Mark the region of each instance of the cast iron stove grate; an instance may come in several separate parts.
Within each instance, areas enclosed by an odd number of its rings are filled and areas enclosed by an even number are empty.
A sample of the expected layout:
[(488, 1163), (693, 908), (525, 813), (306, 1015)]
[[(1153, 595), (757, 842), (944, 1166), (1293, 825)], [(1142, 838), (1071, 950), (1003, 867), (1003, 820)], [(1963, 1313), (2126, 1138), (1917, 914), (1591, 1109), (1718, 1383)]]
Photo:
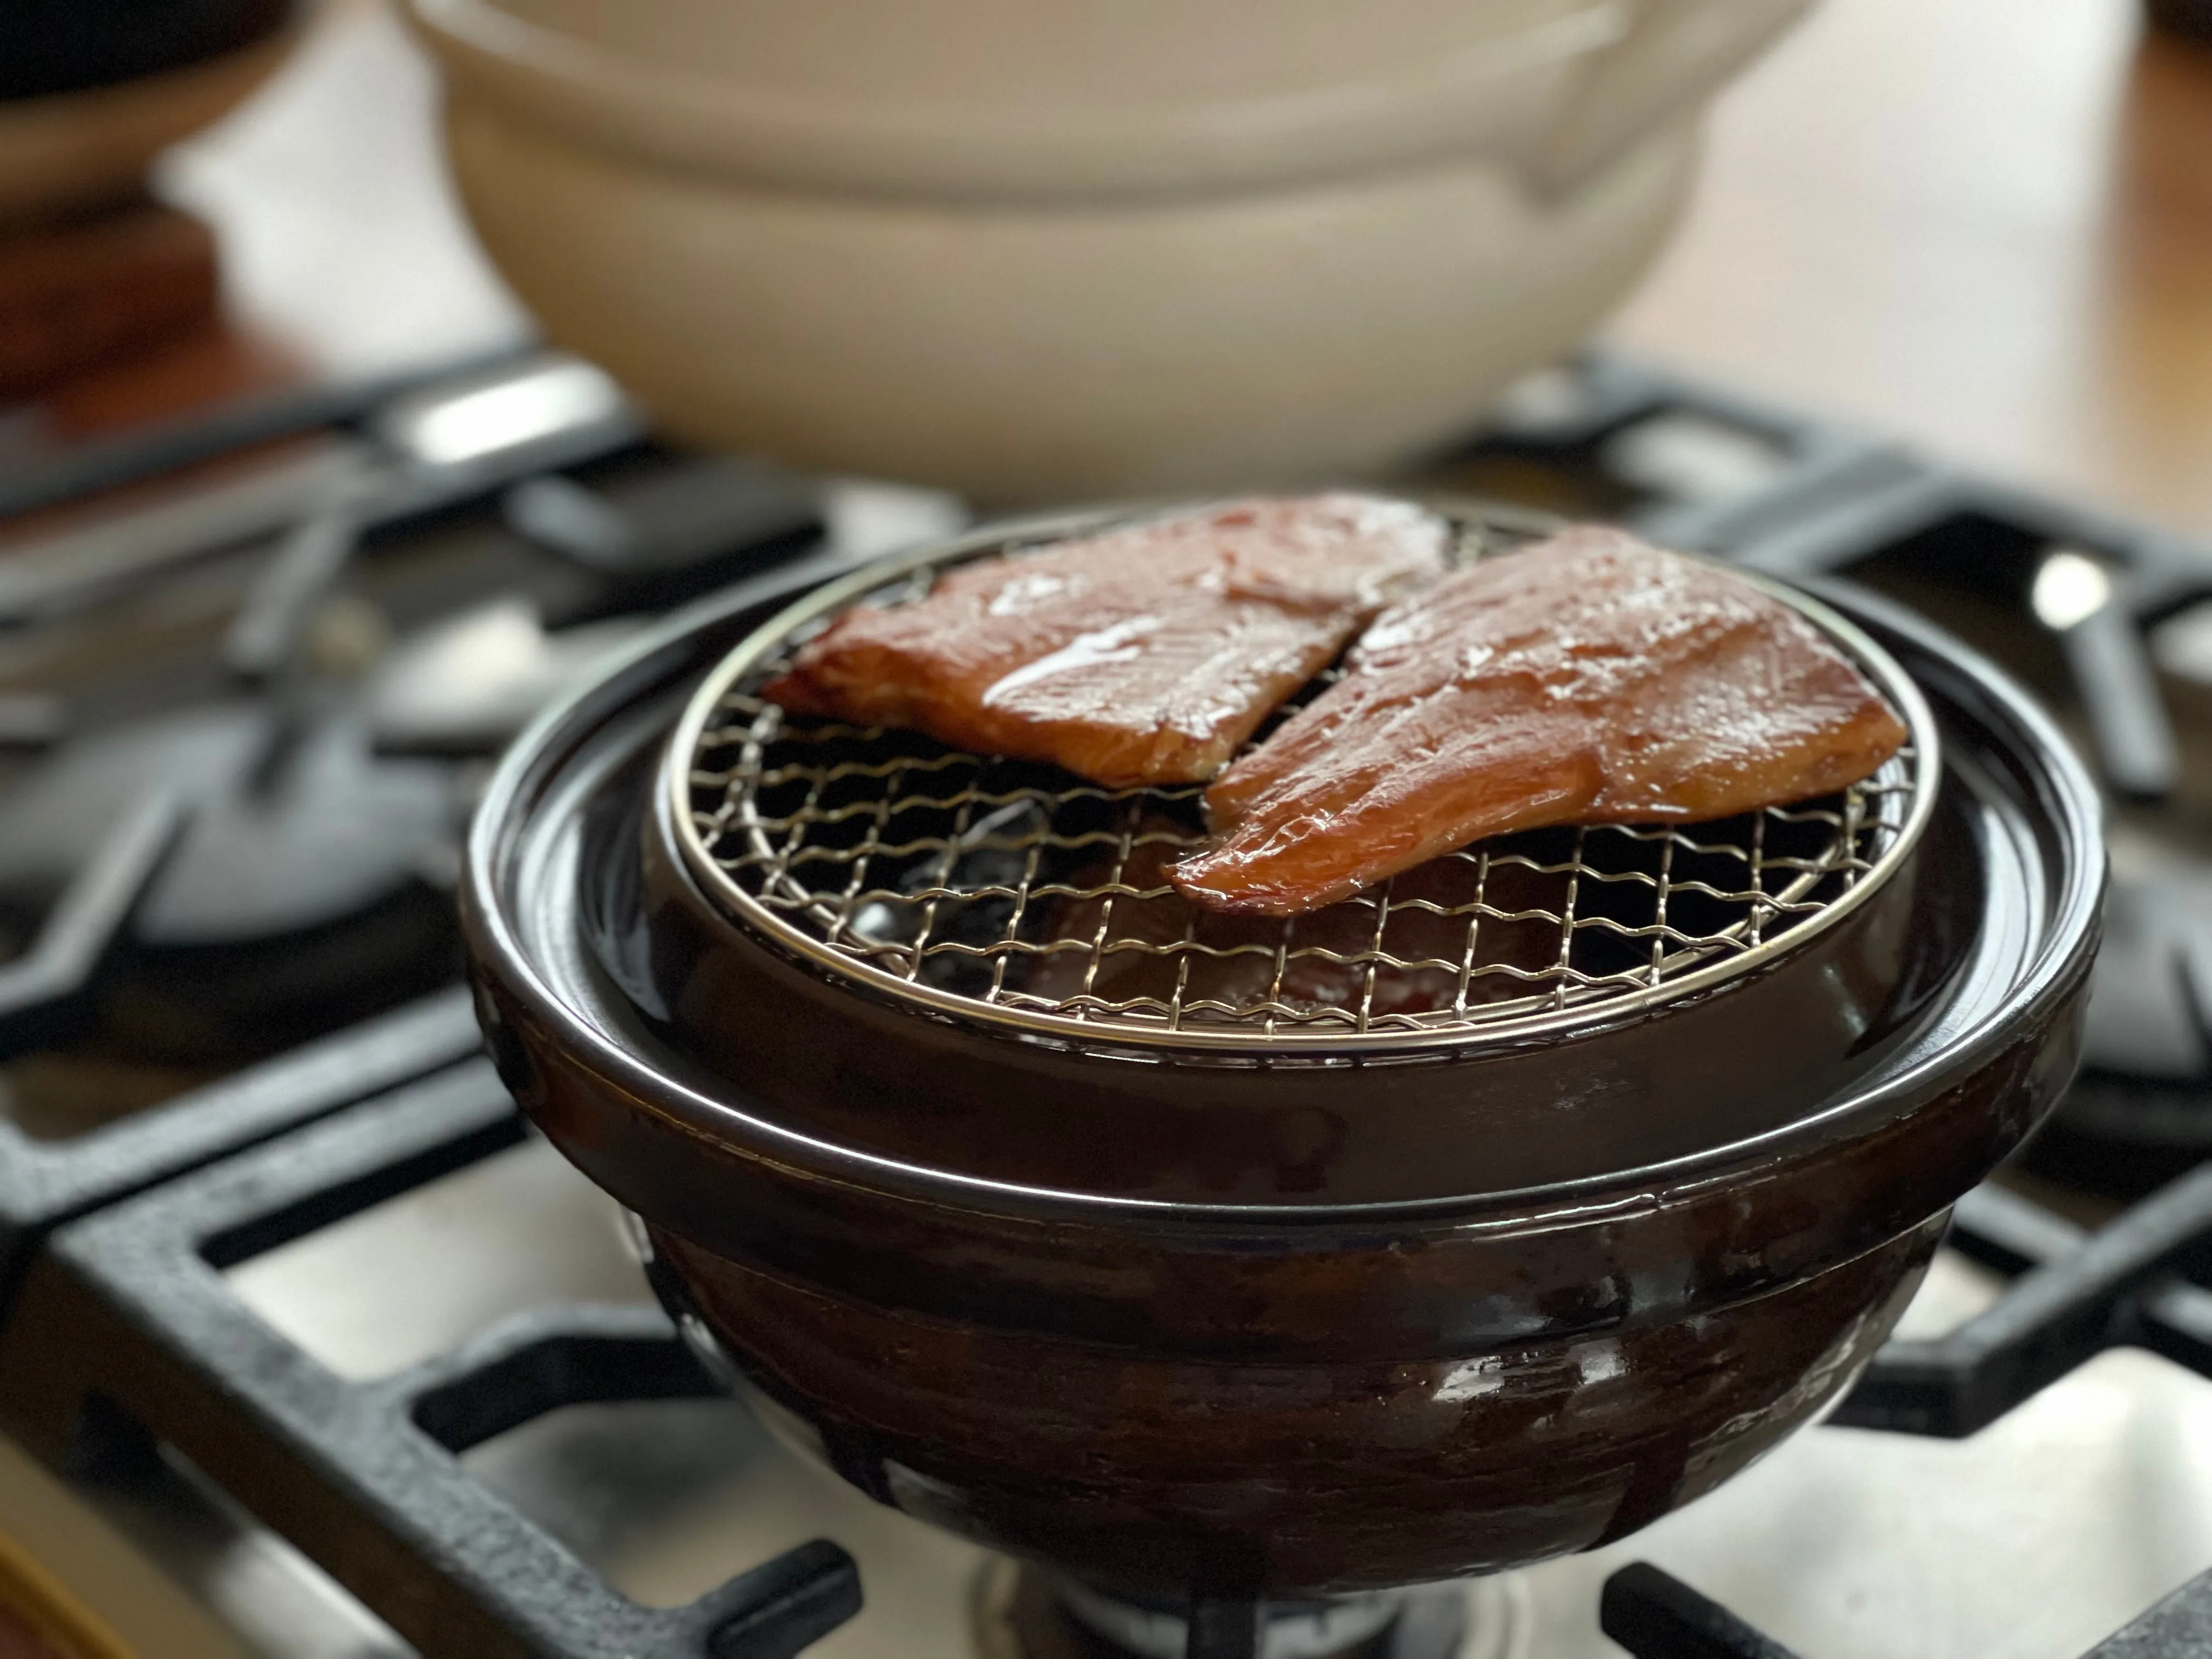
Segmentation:
[[(485, 696), (484, 652), (542, 675), (570, 636), (589, 643), (706, 588), (758, 571), (764, 598), (801, 590), (840, 568), (823, 549), (818, 491), (760, 469), (661, 449), (606, 377), (573, 360), (528, 356), (392, 383), (165, 430), (159, 442), (73, 459), (49, 475), (0, 478), (0, 507), (52, 502), (81, 484), (129, 483), (245, 441), (294, 434), (295, 460), (254, 459), (198, 489), (175, 485), (11, 544), (0, 575), (0, 674), (47, 689), (0, 696), (0, 928), (23, 938), (0, 983), (0, 1310), (44, 1232), (70, 1218), (461, 1057), (476, 1048), (448, 890), (471, 774), (529, 711)], [(315, 662), (314, 633), (328, 615), (401, 634), (381, 676), (333, 677)], [(459, 674), (407, 642), (455, 625), (479, 653)]]
[[(529, 1133), (486, 1064), (472, 1060), (437, 1073), (64, 1228), (47, 1244), (0, 1340), (0, 1424), (58, 1468), (115, 1472), (169, 1449), (317, 1561), (429, 1659), (513, 1654), (563, 1659), (787, 1659), (859, 1609), (860, 1585), (843, 1551), (817, 1543), (754, 1566), (697, 1603), (664, 1612), (632, 1604), (464, 1470), (459, 1453), (566, 1405), (709, 1395), (714, 1391), (658, 1309), (574, 1305), (523, 1315), (394, 1376), (356, 1383), (335, 1376), (241, 1302), (222, 1271), (518, 1144)], [(1980, 1188), (1959, 1206), (1951, 1244), (2015, 1278), (1993, 1307), (1937, 1341), (1891, 1344), (1848, 1398), (1837, 1420), (1856, 1427), (1955, 1437), (1972, 1432), (2090, 1358), (2115, 1346), (2141, 1346), (2212, 1376), (2212, 1295), (2181, 1275), (2212, 1249), (2212, 1168), (2207, 1166), (2090, 1234), (2000, 1186)], [(1773, 1659), (1781, 1651), (1649, 1568), (1629, 1568), (1609, 1583), (1607, 1628), (1641, 1659)], [(2202, 1651), (2180, 1638), (2212, 1617), (2211, 1571), (2095, 1653), (2152, 1659)], [(1195, 1659), (1249, 1659), (1257, 1608), (1206, 1608)]]
[[(21, 1238), (195, 1163), (207, 1165), (52, 1231), (0, 1334), (0, 1419), (54, 1464), (112, 1472), (177, 1456), (317, 1560), (428, 1656), (635, 1654), (641, 1659), (783, 1659), (853, 1613), (860, 1592), (849, 1559), (832, 1546), (811, 1546), (759, 1565), (690, 1607), (657, 1612), (632, 1604), (462, 1469), (460, 1450), (569, 1403), (671, 1398), (712, 1391), (657, 1310), (571, 1305), (518, 1318), (394, 1377), (362, 1384), (335, 1377), (248, 1310), (220, 1270), (519, 1143), (528, 1133), (467, 1046), (465, 1010), (450, 998), (239, 1079), (237, 1094), (262, 1103), (249, 1133), (178, 1146), (120, 1181), (37, 1211)], [(2027, 574), (2008, 599), (2081, 712), (2116, 793), (2154, 798), (2185, 783), (2136, 623), (2163, 622), (2212, 590), (2212, 556), (2154, 532), (1936, 471), (1893, 449), (1603, 358), (1542, 384), (1443, 482), (1488, 483), (1540, 507), (1607, 512), (1673, 543), (1725, 553), (1780, 574), (1869, 573), (1895, 589), (1996, 534)], [(2093, 1235), (2002, 1187), (1984, 1188), (1959, 1206), (1953, 1246), (2016, 1277), (1996, 1305), (1942, 1340), (1886, 1349), (1843, 1408), (1844, 1423), (1921, 1434), (1966, 1435), (2101, 1350), (2135, 1344), (2212, 1376), (2212, 1297), (2186, 1275), (2212, 1253), (2212, 1174), (2193, 1170), (2211, 1137), (2174, 1142), (2171, 1182)], [(1605, 1595), (1606, 1628), (1641, 1659), (1782, 1655), (1778, 1646), (1652, 1568), (1616, 1573)], [(2094, 1650), (2105, 1659), (2202, 1652), (2212, 1627), (2210, 1573)], [(154, 810), (102, 853), (118, 873), (83, 902), (95, 921), (122, 905), (174, 830)], [(2032, 611), (2035, 575), (2063, 552), (2094, 568), (2102, 595), (2053, 624)], [(94, 927), (33, 951), (18, 971), (28, 1009), (82, 969)], [(1206, 1659), (1251, 1652), (1256, 1610), (1224, 1605), (1200, 1610)], [(2166, 936), (2147, 960), (2192, 1018), (2191, 954)], [(532, 508), (581, 548), (598, 522), (557, 488)], [(2124, 1066), (2102, 1080), (2125, 1104), (2148, 1093)]]

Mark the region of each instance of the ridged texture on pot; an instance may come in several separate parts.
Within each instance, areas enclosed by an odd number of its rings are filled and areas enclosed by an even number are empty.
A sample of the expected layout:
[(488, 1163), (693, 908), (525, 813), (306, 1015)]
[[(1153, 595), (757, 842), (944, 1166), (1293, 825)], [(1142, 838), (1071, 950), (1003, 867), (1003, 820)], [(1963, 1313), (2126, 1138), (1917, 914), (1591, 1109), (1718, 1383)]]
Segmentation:
[(884, 1501), (954, 1533), (1132, 1591), (1179, 1597), (1198, 1589), (1292, 1595), (1395, 1586), (1509, 1567), (1610, 1541), (1711, 1490), (1835, 1400), (1883, 1340), (1917, 1287), (1947, 1218), (1940, 1215), (1870, 1253), (1763, 1298), (1674, 1323), (1586, 1337), (1486, 1341), (1458, 1355), (1401, 1357), (1382, 1346), (1356, 1359), (1269, 1358), (1230, 1364), (901, 1317), (779, 1283), (658, 1233), (655, 1251), (685, 1287), (685, 1301), (760, 1391), (806, 1424), (833, 1469)]

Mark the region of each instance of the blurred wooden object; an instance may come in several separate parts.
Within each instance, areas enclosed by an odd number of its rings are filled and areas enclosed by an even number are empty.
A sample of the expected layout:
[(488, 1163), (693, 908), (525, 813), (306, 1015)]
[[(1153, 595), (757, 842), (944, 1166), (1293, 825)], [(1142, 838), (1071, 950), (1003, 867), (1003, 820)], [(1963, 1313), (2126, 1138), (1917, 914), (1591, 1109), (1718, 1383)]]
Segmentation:
[(148, 204), (0, 237), (0, 397), (21, 395), (123, 352), (174, 336), (214, 319), (219, 298), (215, 239), (202, 222), (169, 208)]
[(1615, 330), (1631, 348), (1914, 441), (1930, 451), (2048, 491), (2075, 494), (2212, 537), (2212, 53), (2143, 29), (2135, 0), (1832, 0), (1719, 109), (1706, 176), (1680, 237)]
[(17, 223), (131, 196), (143, 189), (149, 165), (159, 149), (215, 121), (271, 75), (295, 45), (296, 31), (289, 27), (236, 51), (179, 69), (82, 91), (0, 100), (0, 222)]
[[(459, 223), (439, 170), (430, 71), (380, 0), (327, 0), (300, 8), (303, 21), (275, 39), (291, 56), (261, 92), (216, 126), (167, 149), (155, 163), (155, 186), (161, 198), (210, 228), (220, 248), (221, 307), (189, 329), (108, 356), (27, 397), (0, 392), (0, 481), (34, 479), (96, 442), (123, 442), (222, 408), (268, 400), (335, 380), (381, 377), (492, 349), (520, 337), (519, 318)], [(32, 98), (15, 108), (40, 108), (58, 100)], [(0, 178), (0, 222), (5, 222), (6, 180)]]

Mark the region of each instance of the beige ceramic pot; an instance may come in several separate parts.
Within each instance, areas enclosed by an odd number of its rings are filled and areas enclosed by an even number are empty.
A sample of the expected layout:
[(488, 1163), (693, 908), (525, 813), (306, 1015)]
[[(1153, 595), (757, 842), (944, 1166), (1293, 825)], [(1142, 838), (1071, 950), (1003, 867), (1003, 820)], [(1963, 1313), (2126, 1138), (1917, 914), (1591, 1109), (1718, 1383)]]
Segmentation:
[(1802, 0), (819, 0), (801, 7), (738, 0), (410, 0), (416, 19), (447, 66), (451, 154), (468, 209), (493, 256), (555, 337), (605, 362), (678, 432), (813, 466), (917, 480), (999, 501), (1287, 481), (1384, 465), (1450, 437), (1511, 377), (1579, 338), (1631, 283), (1662, 240), (1688, 184), (1705, 99), (1809, 3)]

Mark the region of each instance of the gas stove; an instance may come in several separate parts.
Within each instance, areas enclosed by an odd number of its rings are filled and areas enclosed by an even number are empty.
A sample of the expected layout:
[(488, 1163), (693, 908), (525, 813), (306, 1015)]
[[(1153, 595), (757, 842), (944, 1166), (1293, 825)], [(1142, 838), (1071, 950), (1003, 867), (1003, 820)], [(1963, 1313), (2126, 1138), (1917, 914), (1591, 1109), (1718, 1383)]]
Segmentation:
[(806, 1462), (773, 1418), (723, 1395), (668, 1324), (613, 1207), (527, 1129), (477, 1051), (447, 902), (457, 837), (489, 757), (549, 694), (653, 617), (704, 594), (763, 611), (879, 550), (956, 525), (959, 505), (924, 493), (808, 480), (656, 442), (616, 386), (572, 359), (520, 353), (195, 433), (13, 481), (24, 515), (0, 542), (0, 918), (15, 952), (0, 969), (0, 1604), (58, 1652), (675, 1659), (1477, 1659), (1803, 1654), (1809, 1659), (2194, 1653), (2211, 1632), (2212, 1470), (2212, 549), (1951, 472), (1896, 447), (1601, 354), (1524, 382), (1484, 435), (1403, 483), (1617, 521), (1776, 574), (1864, 581), (1923, 608), (2043, 692), (2109, 784), (2117, 884), (2086, 1071), (2057, 1123), (2002, 1178), (1970, 1196), (1906, 1324), (1832, 1419), (1690, 1509), (1606, 1550), (1469, 1584), (1328, 1607), (1139, 1607), (1054, 1583), (878, 1505)]

